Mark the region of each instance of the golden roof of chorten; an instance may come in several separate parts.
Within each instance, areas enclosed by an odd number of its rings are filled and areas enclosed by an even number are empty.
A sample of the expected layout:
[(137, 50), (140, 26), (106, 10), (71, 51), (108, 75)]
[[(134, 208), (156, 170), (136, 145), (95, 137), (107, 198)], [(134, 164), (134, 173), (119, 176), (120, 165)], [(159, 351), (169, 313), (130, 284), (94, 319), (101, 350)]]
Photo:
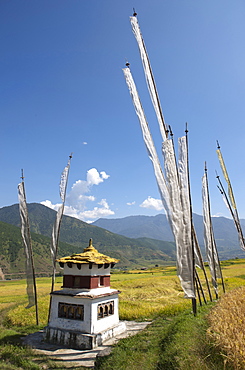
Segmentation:
[(100, 253), (93, 247), (92, 243), (92, 239), (90, 239), (88, 247), (84, 249), (84, 252), (79, 254), (74, 254), (70, 256), (64, 257), (61, 258), (57, 260), (57, 262), (62, 263), (86, 264), (91, 263), (98, 264), (98, 265), (110, 263), (115, 263), (119, 262), (119, 260), (105, 255)]

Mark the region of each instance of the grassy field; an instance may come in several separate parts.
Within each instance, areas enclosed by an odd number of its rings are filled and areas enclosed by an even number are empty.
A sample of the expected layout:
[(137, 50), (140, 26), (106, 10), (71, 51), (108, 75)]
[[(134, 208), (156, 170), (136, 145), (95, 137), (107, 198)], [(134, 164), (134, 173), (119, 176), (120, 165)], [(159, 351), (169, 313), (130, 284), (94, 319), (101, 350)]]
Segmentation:
[[(215, 302), (198, 307), (197, 318), (191, 312), (191, 301), (183, 298), (183, 294), (174, 267), (167, 267), (144, 271), (135, 271), (124, 273), (115, 271), (111, 277), (111, 286), (120, 290), (120, 320), (152, 320), (153, 322), (146, 330), (131, 338), (120, 341), (109, 357), (102, 359), (97, 365), (97, 369), (105, 370), (114, 369), (179, 369), (186, 370), (192, 367), (196, 369), (229, 369), (236, 368), (230, 365), (232, 358), (228, 356), (227, 348), (213, 334), (216, 329), (212, 329), (212, 323), (208, 314)], [(0, 281), (0, 323), (1, 327), (0, 342), (0, 369), (16, 370), (25, 369), (61, 369), (63, 365), (52, 362), (44, 356), (38, 356), (28, 349), (19, 346), (21, 336), (38, 330), (47, 324), (47, 318), (49, 302), (50, 278), (37, 278), (39, 317), (39, 327), (35, 326), (35, 308), (26, 309), (27, 301), (25, 280), (7, 281)], [(230, 291), (237, 287), (245, 286), (245, 259), (222, 262), (222, 269), (227, 291)], [(59, 276), (56, 281), (56, 289), (60, 289), (63, 280)], [(203, 274), (199, 272), (200, 280), (204, 282)], [(205, 293), (208, 300), (207, 290), (205, 287)]]

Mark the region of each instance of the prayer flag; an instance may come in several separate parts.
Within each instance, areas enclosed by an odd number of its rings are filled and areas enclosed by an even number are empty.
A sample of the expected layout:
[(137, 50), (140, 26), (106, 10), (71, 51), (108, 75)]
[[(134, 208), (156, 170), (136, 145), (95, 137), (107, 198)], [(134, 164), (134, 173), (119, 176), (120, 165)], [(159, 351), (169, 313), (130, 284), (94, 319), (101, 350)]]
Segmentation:
[(21, 232), (24, 248), (26, 259), (26, 270), (27, 288), (27, 292), (29, 304), (26, 308), (29, 308), (35, 305), (35, 289), (34, 285), (35, 283), (35, 279), (33, 261), (32, 247), (29, 222), (27, 206), (24, 186), (24, 182), (18, 183), (19, 210), (20, 214), (21, 226)]
[(64, 210), (65, 199), (66, 195), (66, 191), (70, 166), (70, 163), (72, 156), (70, 156), (67, 165), (64, 169), (61, 175), (59, 190), (60, 190), (60, 197), (62, 201), (62, 203), (59, 208), (56, 215), (56, 219), (53, 228), (52, 232), (51, 247), (51, 255), (53, 266), (55, 272), (55, 267), (58, 247), (58, 243), (60, 227)]
[(162, 201), (165, 211), (175, 238), (177, 250), (177, 260), (179, 278), (186, 297), (191, 298), (195, 298), (194, 283), (192, 278), (193, 270), (190, 266), (189, 255), (187, 256), (183, 247), (183, 214), (180, 202), (180, 196), (178, 183), (178, 179), (173, 148), (171, 140), (166, 140), (163, 144), (163, 154), (165, 158), (165, 169), (167, 181), (164, 176), (153, 141), (145, 115), (139, 97), (134, 81), (129, 68), (123, 69), (125, 77), (134, 105), (137, 116), (138, 116), (144, 140), (148, 153), (153, 165), (155, 175)]
[(207, 258), (211, 274), (212, 282), (216, 295), (218, 295), (217, 277), (221, 277), (221, 273), (219, 261), (218, 256), (213, 230), (211, 217), (210, 210), (210, 204), (208, 186), (208, 182), (207, 175), (206, 170), (202, 179), (202, 191), (203, 211), (204, 233), (204, 240)]
[(141, 33), (137, 18), (134, 16), (129, 18), (132, 26), (132, 30), (138, 44), (139, 49), (142, 62), (144, 70), (146, 80), (153, 106), (154, 107), (159, 124), (159, 126), (163, 141), (167, 138), (167, 129), (165, 124), (164, 119), (156, 86), (154, 79), (152, 70), (148, 56), (145, 44)]

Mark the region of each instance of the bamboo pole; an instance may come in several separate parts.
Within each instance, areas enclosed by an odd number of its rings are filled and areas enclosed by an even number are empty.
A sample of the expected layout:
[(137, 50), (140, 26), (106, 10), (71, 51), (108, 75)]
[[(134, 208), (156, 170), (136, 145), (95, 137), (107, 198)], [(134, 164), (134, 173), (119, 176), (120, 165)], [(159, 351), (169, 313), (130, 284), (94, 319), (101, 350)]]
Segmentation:
[[(31, 237), (30, 228), (30, 224), (29, 219), (28, 212), (26, 212), (27, 226), (26, 224), (27, 228), (28, 240), (29, 244), (30, 258), (32, 271), (32, 275), (34, 294), (35, 309), (36, 319), (36, 324), (38, 327), (39, 323), (38, 310), (37, 291), (36, 284), (35, 271), (34, 264), (33, 253)], [(27, 206), (25, 189), (24, 182), (24, 177), (23, 168), (22, 170), (22, 176), (21, 176), (23, 188), (24, 198), (26, 209), (27, 211)]]
[(207, 304), (206, 298), (204, 292), (199, 276), (197, 270), (195, 270), (196, 279), (199, 285), (199, 287), (201, 291), (203, 298), (205, 304)]
[[(212, 224), (211, 218), (211, 214), (210, 209), (211, 209), (210, 205), (209, 190), (207, 174), (207, 170), (206, 161), (205, 164), (204, 168), (207, 190), (207, 197), (208, 211), (210, 222), (210, 230), (209, 230), (211, 238), (212, 258), (212, 262), (214, 277), (215, 282), (217, 283), (216, 265), (215, 260), (215, 252), (218, 260), (218, 253), (217, 248), (215, 242)], [(216, 289), (215, 288), (215, 294), (217, 300), (218, 298), (218, 293)], [(219, 263), (219, 269), (221, 274), (221, 272), (220, 265)]]
[[(55, 281), (56, 267), (56, 262), (57, 256), (58, 246), (60, 231), (61, 223), (64, 211), (66, 194), (68, 179), (70, 166), (70, 162), (72, 158), (72, 152), (69, 157), (68, 163), (67, 167), (68, 167), (65, 184), (63, 199), (61, 207), (59, 211), (60, 211), (60, 219), (59, 219), (57, 232), (54, 249), (53, 252), (53, 261), (52, 259), (53, 266), (52, 279), (51, 283), (50, 300), (49, 306), (48, 321), (48, 323), (50, 319), (52, 300), (52, 294), (54, 290)], [(53, 232), (54, 234), (54, 229), (56, 225), (58, 212), (56, 218), (55, 224), (54, 225)], [(52, 236), (53, 238), (53, 233)]]
[[(185, 133), (186, 133), (187, 153), (187, 160), (188, 180), (188, 184), (189, 196), (190, 212), (191, 232), (191, 243), (192, 257), (192, 261), (193, 277), (192, 275), (194, 290), (194, 295), (195, 293), (195, 262), (194, 243), (194, 236), (192, 231), (193, 229), (193, 223), (192, 204), (191, 197), (190, 184), (189, 165), (189, 161), (188, 142), (188, 135), (187, 122), (186, 124), (186, 128)], [(196, 316), (197, 312), (196, 298), (192, 298), (192, 304), (194, 316)]]
[[(209, 282), (207, 276), (206, 269), (205, 271), (205, 266), (203, 260), (201, 253), (199, 257), (202, 265), (202, 270), (204, 274), (204, 276), (206, 283), (209, 295), (210, 300), (212, 303), (212, 296)], [(195, 230), (193, 227), (193, 231), (194, 239), (197, 246), (198, 242)]]
[(196, 290), (200, 306), (202, 306), (202, 304), (199, 288), (199, 284), (198, 286), (199, 283), (196, 277), (195, 278), (195, 282)]

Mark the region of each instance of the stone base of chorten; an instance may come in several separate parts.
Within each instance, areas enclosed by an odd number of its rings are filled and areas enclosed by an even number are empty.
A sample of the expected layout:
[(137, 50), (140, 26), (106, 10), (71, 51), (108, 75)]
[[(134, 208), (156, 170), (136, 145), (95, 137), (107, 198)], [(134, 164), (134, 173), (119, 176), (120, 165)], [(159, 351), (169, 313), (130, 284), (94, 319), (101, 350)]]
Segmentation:
[(77, 331), (57, 328), (55, 328), (48, 326), (44, 328), (44, 341), (54, 344), (57, 344), (68, 348), (85, 350), (86, 349), (92, 349), (97, 347), (101, 345), (108, 340), (126, 331), (126, 324), (123, 322), (119, 322), (119, 323), (99, 333), (94, 334), (90, 334), (82, 333)]

